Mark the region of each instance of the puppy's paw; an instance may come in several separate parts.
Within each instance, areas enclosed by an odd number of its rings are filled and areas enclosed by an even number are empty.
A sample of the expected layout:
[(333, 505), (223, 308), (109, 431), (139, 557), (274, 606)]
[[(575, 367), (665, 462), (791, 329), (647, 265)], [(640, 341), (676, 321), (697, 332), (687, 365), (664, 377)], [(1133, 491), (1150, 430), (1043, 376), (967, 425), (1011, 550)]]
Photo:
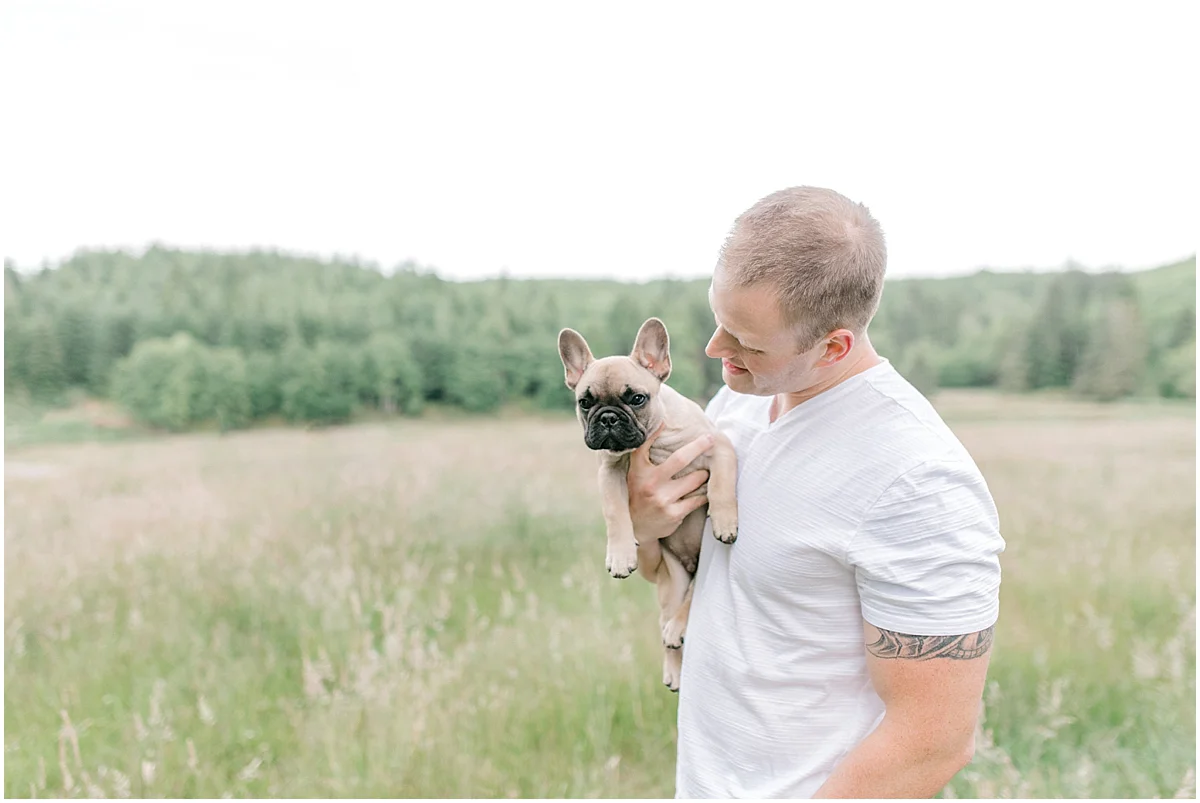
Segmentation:
[(676, 650), (665, 650), (663, 666), (663, 684), (673, 692), (678, 692), (680, 687), (682, 663), (682, 659), (680, 651)]
[(736, 514), (727, 514), (713, 513), (712, 517), (713, 533), (714, 537), (719, 541), (726, 544), (732, 544), (737, 540), (738, 534), (738, 520)]
[(686, 631), (686, 620), (676, 616), (669, 619), (665, 622), (662, 628), (662, 637), (664, 646), (670, 649), (678, 649), (682, 647)]
[(628, 545), (616, 546), (610, 544), (606, 557), (606, 567), (612, 577), (620, 579), (627, 578), (638, 568), (637, 546), (635, 542)]

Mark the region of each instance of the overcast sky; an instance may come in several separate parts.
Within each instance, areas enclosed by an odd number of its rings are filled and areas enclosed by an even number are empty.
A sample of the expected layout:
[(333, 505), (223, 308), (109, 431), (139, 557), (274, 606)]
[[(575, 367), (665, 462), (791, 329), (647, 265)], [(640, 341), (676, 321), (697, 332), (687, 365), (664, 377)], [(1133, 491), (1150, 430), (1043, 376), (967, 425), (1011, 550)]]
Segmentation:
[(1070, 258), (1087, 266), (1147, 267), (1190, 255), (1196, 250), (1195, 4), (1068, 3), (578, 3), (324, 2), (67, 2), (6, 0), (0, 12), (1, 103), (0, 243), (4, 254), (26, 268), (82, 247), (168, 245), (237, 249), (260, 245), (319, 255), (354, 254), (388, 267), (408, 258), (457, 279), (490, 275), (647, 277), (706, 275), (734, 216), (772, 190), (801, 183), (830, 187), (868, 205), (888, 235), (890, 275), (941, 275), (993, 268), (1054, 268)]

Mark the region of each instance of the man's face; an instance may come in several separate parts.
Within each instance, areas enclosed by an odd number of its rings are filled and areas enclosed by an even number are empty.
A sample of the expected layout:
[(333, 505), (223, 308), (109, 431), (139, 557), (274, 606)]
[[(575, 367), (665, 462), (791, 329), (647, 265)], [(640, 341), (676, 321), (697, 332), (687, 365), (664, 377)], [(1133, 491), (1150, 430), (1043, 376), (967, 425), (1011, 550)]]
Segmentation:
[(709, 299), (717, 327), (705, 350), (708, 356), (721, 359), (723, 380), (735, 392), (761, 396), (803, 392), (818, 382), (817, 363), (826, 352), (826, 342), (822, 340), (808, 351), (799, 352), (795, 330), (783, 321), (773, 288), (760, 286), (730, 287), (722, 278), (723, 269), (718, 267), (709, 290)]

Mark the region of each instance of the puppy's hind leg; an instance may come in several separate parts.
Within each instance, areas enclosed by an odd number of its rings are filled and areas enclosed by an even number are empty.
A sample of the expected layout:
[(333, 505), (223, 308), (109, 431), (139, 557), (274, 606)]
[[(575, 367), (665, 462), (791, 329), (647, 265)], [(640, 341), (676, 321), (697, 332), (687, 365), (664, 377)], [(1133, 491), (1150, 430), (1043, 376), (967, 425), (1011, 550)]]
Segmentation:
[(666, 645), (666, 628), (673, 618), (681, 603), (678, 581), (678, 571), (683, 568), (674, 554), (664, 549), (661, 553), (661, 560), (655, 578), (660, 608), (660, 629), (664, 634), (662, 682), (673, 691), (679, 691), (682, 665), (681, 649), (679, 642), (673, 647)]
[(679, 649), (683, 643), (690, 606), (693, 583), (692, 578), (680, 560), (670, 550), (662, 550), (662, 563), (659, 574), (658, 583), (660, 610), (660, 622), (664, 647), (672, 649)]
[(689, 579), (683, 600), (674, 613), (666, 622), (663, 627), (663, 640), (664, 646), (673, 649), (678, 649), (682, 647), (685, 636), (694, 586), (694, 579)]
[(682, 671), (682, 650), (664, 647), (663, 670), (663, 683), (673, 692), (678, 692), (680, 688)]

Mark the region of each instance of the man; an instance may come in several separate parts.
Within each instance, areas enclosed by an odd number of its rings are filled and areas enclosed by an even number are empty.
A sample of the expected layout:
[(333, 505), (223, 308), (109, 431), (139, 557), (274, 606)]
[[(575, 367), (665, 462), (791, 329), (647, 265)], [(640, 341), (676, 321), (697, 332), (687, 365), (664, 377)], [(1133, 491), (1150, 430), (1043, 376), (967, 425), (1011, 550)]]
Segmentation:
[[(874, 350), (866, 333), (881, 296), (887, 256), (882, 231), (866, 208), (826, 189), (799, 187), (773, 193), (739, 216), (721, 252), (709, 291), (716, 327), (705, 353), (722, 361), (724, 386), (707, 407), (709, 416), (735, 443), (739, 460), (739, 538), (728, 546), (705, 533), (686, 638), (679, 703), (677, 797), (930, 797), (970, 761), (998, 607), (1002, 539), (992, 498), (974, 461), (923, 396)], [(708, 447), (703, 439), (686, 446), (657, 468), (647, 458), (651, 439), (633, 456), (629, 479), (630, 507), (639, 541), (666, 536), (703, 497), (681, 499), (707, 477), (702, 471), (674, 481), (672, 475)]]

